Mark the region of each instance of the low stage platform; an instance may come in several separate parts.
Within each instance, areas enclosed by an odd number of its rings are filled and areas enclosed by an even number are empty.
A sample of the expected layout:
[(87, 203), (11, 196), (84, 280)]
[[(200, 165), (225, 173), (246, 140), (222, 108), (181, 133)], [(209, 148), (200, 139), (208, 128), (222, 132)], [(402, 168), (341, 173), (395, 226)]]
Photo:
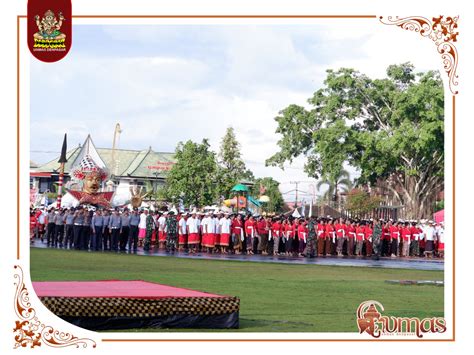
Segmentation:
[(92, 330), (102, 330), (144, 328), (205, 328), (210, 329), (239, 328), (239, 298), (235, 297), (218, 295), (143, 281), (130, 281), (108, 280), (107, 281), (41, 282), (33, 282), (34, 290), (44, 305), (57, 316), (75, 325)]

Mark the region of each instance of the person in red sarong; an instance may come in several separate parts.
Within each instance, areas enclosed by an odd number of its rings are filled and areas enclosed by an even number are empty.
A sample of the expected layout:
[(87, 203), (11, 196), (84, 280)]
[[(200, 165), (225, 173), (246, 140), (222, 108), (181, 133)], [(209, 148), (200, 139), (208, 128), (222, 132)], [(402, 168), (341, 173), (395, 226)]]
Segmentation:
[(191, 215), (186, 221), (187, 230), (188, 236), (188, 246), (190, 254), (195, 254), (199, 246), (200, 241), (199, 228), (199, 220), (197, 216), (197, 212), (193, 211)]
[(242, 240), (244, 236), (244, 232), (243, 230), (244, 226), (242, 220), (242, 216), (238, 213), (233, 219), (231, 225), (232, 239), (233, 247), (236, 255), (237, 254), (241, 254), (242, 252)]
[(30, 239), (31, 243), (34, 243), (34, 240), (38, 224), (38, 222), (37, 217), (36, 217), (34, 212), (32, 210), (30, 213)]
[(221, 253), (226, 254), (227, 254), (229, 245), (230, 244), (231, 226), (231, 220), (229, 219), (229, 215), (228, 213), (224, 213), (223, 217), (219, 220), (220, 232), (220, 243)]
[(187, 244), (187, 221), (186, 223), (187, 217), (187, 213), (183, 213), (179, 216), (178, 225), (178, 252), (183, 251)]

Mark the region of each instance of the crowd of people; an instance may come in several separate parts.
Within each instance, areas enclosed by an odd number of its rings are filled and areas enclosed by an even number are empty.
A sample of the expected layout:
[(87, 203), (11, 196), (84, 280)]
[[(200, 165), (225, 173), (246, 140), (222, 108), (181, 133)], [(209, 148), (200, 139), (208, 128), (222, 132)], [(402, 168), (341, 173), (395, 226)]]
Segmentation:
[(282, 255), (305, 257), (326, 256), (407, 257), (444, 258), (444, 224), (426, 220), (414, 221), (372, 219), (366, 220), (324, 217), (296, 218), (289, 216), (266, 216), (251, 214), (194, 211), (178, 213), (171, 211), (150, 211), (146, 209), (93, 209), (80, 206), (76, 208), (59, 209), (51, 208), (49, 210), (37, 208), (30, 211), (30, 227), (32, 244), (35, 240), (45, 242), (51, 247), (98, 251), (123, 251), (136, 252), (139, 248), (148, 251), (154, 248), (164, 249), (168, 252), (242, 254)]

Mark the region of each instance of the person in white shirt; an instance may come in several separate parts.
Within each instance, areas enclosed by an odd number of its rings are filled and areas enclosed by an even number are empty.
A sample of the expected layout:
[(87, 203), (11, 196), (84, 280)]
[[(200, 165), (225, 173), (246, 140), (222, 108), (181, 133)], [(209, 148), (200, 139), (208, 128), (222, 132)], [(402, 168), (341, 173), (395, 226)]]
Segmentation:
[(444, 222), (440, 222), (437, 226), (436, 228), (436, 232), (438, 243), (438, 255), (440, 258), (444, 258)]
[(433, 221), (429, 221), (428, 226), (425, 226), (423, 230), (423, 234), (426, 242), (425, 247), (425, 254), (426, 258), (432, 258), (434, 249), (434, 244), (435, 234), (436, 232), (434, 227), (433, 226)]
[(223, 254), (227, 254), (227, 250), (229, 246), (230, 242), (231, 228), (231, 221), (229, 218), (229, 214), (225, 212), (224, 217), (223, 217), (219, 220), (220, 232), (220, 243), (221, 251)]
[(139, 246), (143, 246), (143, 242), (146, 235), (146, 219), (148, 215), (148, 210), (144, 210), (140, 215), (140, 221), (138, 227), (139, 228), (138, 241)]
[(195, 219), (196, 218), (197, 229), (199, 236), (199, 240), (200, 238), (198, 245), (198, 249), (200, 249), (200, 245), (202, 234), (201, 222), (203, 217), (203, 214), (201, 212), (197, 212)]
[(189, 253), (191, 254), (196, 253), (196, 250), (199, 245), (200, 241), (199, 232), (199, 218), (197, 218), (197, 213), (195, 210), (187, 220), (186, 219), (186, 224), (188, 236), (188, 243)]
[(157, 221), (158, 233), (158, 235), (159, 249), (163, 249), (165, 248), (166, 238), (165, 228), (167, 212), (163, 212), (165, 213), (161, 214)]
[(187, 213), (182, 213), (178, 223), (178, 252), (184, 250), (185, 246), (187, 243), (187, 223), (186, 221), (187, 217)]
[(221, 229), (220, 220), (223, 215), (222, 212), (215, 212), (213, 217), (215, 225), (214, 228), (214, 243), (215, 247), (214, 251), (216, 252), (220, 252), (220, 245)]
[(218, 250), (216, 248), (220, 241), (219, 240), (219, 220), (216, 214), (214, 213), (211, 217), (211, 228), (210, 228), (212, 235), (212, 240), (210, 240), (210, 244), (213, 245), (212, 250), (212, 251), (217, 252)]
[(214, 225), (212, 219), (209, 212), (208, 212), (202, 220), (201, 222), (202, 230), (202, 246), (207, 252), (211, 252), (214, 247)]

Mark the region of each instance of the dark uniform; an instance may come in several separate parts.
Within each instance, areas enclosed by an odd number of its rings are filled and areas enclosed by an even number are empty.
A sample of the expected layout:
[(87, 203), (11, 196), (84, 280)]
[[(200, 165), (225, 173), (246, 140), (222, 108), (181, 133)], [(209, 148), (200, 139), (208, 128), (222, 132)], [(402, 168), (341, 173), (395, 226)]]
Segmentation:
[(152, 235), (155, 227), (155, 223), (152, 215), (150, 214), (148, 214), (146, 218), (146, 233), (144, 243), (144, 249), (145, 251), (149, 251), (150, 250), (151, 242)]
[(130, 228), (130, 217), (128, 213), (124, 213), (121, 217), (121, 226), (122, 226), (120, 238), (120, 248), (121, 252), (126, 250), (126, 246), (129, 238)]
[(382, 246), (381, 239), (382, 233), (382, 229), (380, 223), (374, 223), (374, 225), (372, 235), (372, 245), (373, 255), (375, 259), (379, 259), (379, 258), (381, 254)]
[(74, 219), (74, 226), (73, 230), (74, 240), (74, 248), (79, 251), (82, 247), (81, 237), (83, 225), (84, 223), (84, 217), (85, 219), (84, 212), (81, 210), (77, 211), (76, 211)]
[(66, 247), (72, 248), (74, 239), (73, 235), (74, 223), (74, 211), (70, 210), (66, 215), (65, 224), (66, 222), (65, 229), (65, 248), (68, 248)]
[(81, 232), (81, 236), (82, 248), (80, 249), (89, 250), (90, 246), (90, 239), (92, 228), (91, 230), (92, 212), (88, 211), (89, 212), (85, 212), (84, 220)]
[(59, 247), (63, 247), (64, 227), (65, 217), (64, 212), (59, 213), (61, 214), (56, 215), (55, 220), (55, 232), (54, 243), (54, 247), (57, 247), (59, 242)]
[(138, 227), (140, 220), (140, 216), (135, 212), (134, 211), (130, 217), (130, 230), (128, 244), (128, 250), (131, 251), (132, 249), (132, 244), (133, 246), (133, 250), (137, 252), (138, 236)]
[(174, 252), (176, 248), (178, 236), (178, 222), (175, 216), (171, 215), (167, 218), (166, 223), (166, 234), (167, 232), (166, 239), (166, 249), (168, 252), (172, 251)]
[(303, 254), (308, 257), (314, 257), (316, 253), (316, 233), (315, 229), (316, 225), (315, 220), (311, 218), (308, 223), (308, 234), (307, 243)]
[(102, 250), (102, 236), (104, 228), (104, 217), (101, 215), (97, 214), (92, 217), (92, 223), (93, 235), (91, 249), (98, 251), (98, 250)]
[(106, 211), (104, 211), (103, 216), (103, 224), (104, 226), (102, 234), (103, 248), (105, 250), (111, 250), (111, 234), (109, 228), (108, 228), (110, 220), (110, 214)]
[(118, 251), (119, 238), (121, 229), (121, 216), (117, 213), (118, 214), (114, 214), (110, 216), (109, 223), (109, 228), (111, 232), (111, 250), (116, 251)]
[(55, 232), (55, 220), (56, 216), (55, 212), (52, 210), (48, 213), (47, 217), (48, 221), (46, 235), (47, 245), (49, 246), (54, 244)]

